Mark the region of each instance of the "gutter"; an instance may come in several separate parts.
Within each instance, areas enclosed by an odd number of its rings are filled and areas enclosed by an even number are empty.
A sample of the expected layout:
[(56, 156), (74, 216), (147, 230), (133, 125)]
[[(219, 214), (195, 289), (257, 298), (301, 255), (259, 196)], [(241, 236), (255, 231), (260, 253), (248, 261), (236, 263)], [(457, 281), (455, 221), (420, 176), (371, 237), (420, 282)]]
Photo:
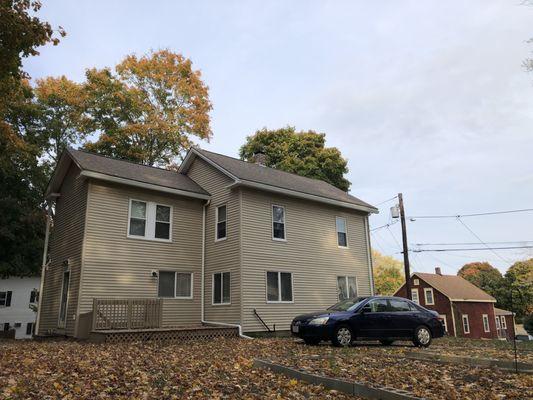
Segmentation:
[(201, 269), (201, 324), (216, 325), (230, 327), (234, 327), (238, 328), (239, 337), (247, 339), (252, 339), (251, 337), (244, 335), (242, 330), (242, 326), (238, 324), (225, 323), (221, 322), (209, 321), (205, 320), (205, 279), (205, 254), (206, 232), (206, 210), (210, 203), (210, 200), (207, 200), (203, 206), (202, 221), (202, 246)]

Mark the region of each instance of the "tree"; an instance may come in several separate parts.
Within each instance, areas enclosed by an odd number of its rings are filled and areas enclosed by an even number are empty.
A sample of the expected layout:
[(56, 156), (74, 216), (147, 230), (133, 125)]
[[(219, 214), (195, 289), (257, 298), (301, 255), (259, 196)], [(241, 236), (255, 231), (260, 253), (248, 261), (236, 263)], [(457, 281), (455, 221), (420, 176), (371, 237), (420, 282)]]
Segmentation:
[(499, 270), (494, 267), (487, 262), (473, 262), (465, 265), (459, 270), (457, 274), (493, 296), (495, 296), (497, 290), (503, 283), (503, 278)]
[(208, 95), (208, 87), (202, 82), (200, 72), (192, 69), (192, 61), (180, 55), (164, 49), (139, 58), (134, 55), (127, 56), (112, 72), (109, 68), (87, 70), (84, 88), (85, 102), (84, 111), (88, 118), (82, 125), (85, 134), (102, 133), (97, 141), (84, 145), (88, 150), (149, 165), (168, 165), (177, 157), (181, 157), (193, 143), (193, 137), (208, 140), (212, 137), (209, 113), (212, 108)]
[(263, 153), (266, 157), (266, 165), (275, 168), (307, 177), (326, 181), (344, 191), (348, 191), (351, 183), (343, 176), (348, 172), (347, 163), (337, 148), (325, 148), (325, 134), (312, 131), (306, 131), (296, 132), (295, 127), (287, 127), (275, 130), (269, 130), (265, 128), (246, 138), (246, 142), (240, 149), (240, 156), (242, 160), (253, 161), (256, 153)]
[(524, 326), (524, 328), (529, 335), (533, 335), (533, 314), (529, 314), (529, 315), (525, 317), (523, 322)]
[(398, 290), (405, 281), (402, 262), (392, 257), (383, 255), (376, 250), (372, 250), (372, 254), (375, 292), (380, 295), (392, 295)]

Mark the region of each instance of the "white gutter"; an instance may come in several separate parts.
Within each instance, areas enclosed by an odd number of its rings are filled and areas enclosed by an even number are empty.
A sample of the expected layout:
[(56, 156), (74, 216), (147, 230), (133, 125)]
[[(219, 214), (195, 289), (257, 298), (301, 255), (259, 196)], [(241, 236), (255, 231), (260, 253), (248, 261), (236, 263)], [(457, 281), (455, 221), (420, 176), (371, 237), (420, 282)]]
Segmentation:
[(247, 339), (252, 339), (252, 338), (243, 334), (242, 330), (242, 326), (238, 324), (225, 323), (221, 322), (209, 321), (205, 320), (205, 289), (204, 291), (205, 283), (205, 260), (206, 226), (206, 210), (210, 203), (209, 199), (203, 206), (202, 223), (202, 245), (201, 268), (201, 323), (204, 324), (218, 325), (221, 326), (234, 327), (238, 328), (239, 337)]
[(85, 171), (80, 172), (80, 176), (97, 179), (110, 182), (122, 184), (135, 187), (173, 194), (206, 200), (210, 199), (209, 195), (182, 190), (138, 181), (114, 176), (96, 172), (90, 171)]

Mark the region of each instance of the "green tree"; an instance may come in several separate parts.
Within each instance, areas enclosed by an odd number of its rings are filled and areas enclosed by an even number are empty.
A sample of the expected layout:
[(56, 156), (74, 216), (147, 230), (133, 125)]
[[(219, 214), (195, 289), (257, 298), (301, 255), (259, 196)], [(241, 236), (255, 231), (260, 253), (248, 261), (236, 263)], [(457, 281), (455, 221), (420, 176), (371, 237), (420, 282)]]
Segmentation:
[(240, 156), (242, 160), (253, 161), (255, 153), (263, 153), (266, 157), (266, 166), (308, 177), (326, 181), (344, 191), (348, 191), (351, 183), (343, 176), (348, 172), (347, 163), (338, 149), (325, 147), (325, 134), (312, 131), (306, 131), (296, 132), (295, 127), (287, 127), (275, 130), (269, 130), (265, 128), (246, 138), (246, 142), (240, 149)]
[(473, 262), (465, 265), (459, 270), (457, 274), (493, 296), (495, 296), (499, 287), (503, 286), (503, 278), (499, 270), (494, 267), (487, 262)]
[(83, 89), (85, 98), (84, 112), (88, 119), (82, 124), (85, 134), (101, 133), (97, 141), (84, 146), (89, 150), (110, 156), (122, 158), (149, 165), (168, 165), (192, 146), (194, 137), (208, 141), (212, 136), (209, 113), (212, 108), (208, 95), (208, 87), (202, 82), (200, 72), (192, 69), (192, 61), (180, 55), (164, 49), (139, 58), (134, 55), (128, 56), (112, 70), (107, 69), (88, 69)]
[(383, 295), (392, 295), (398, 290), (405, 281), (405, 276), (403, 270), (403, 263), (400, 261), (390, 256), (385, 256), (375, 250), (372, 250), (372, 254), (374, 278), (374, 285), (376, 294)]

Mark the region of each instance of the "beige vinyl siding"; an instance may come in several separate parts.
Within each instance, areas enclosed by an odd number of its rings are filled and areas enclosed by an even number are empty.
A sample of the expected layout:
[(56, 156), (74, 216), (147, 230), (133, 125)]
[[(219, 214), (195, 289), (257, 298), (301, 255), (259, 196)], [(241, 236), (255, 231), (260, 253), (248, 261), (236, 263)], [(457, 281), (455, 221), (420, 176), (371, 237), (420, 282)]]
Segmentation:
[[(201, 159), (197, 158), (191, 165), (187, 175), (211, 194), (211, 202), (206, 211), (206, 239), (205, 272), (205, 320), (232, 323), (240, 323), (241, 302), (240, 279), (240, 216), (239, 191), (231, 191), (226, 187), (234, 181)], [(231, 305), (212, 305), (213, 272), (230, 272), (231, 286)], [(227, 236), (225, 240), (215, 242), (215, 229), (216, 207), (225, 204), (227, 207)]]
[[(202, 244), (202, 213), (203, 201), (178, 196), (166, 195), (155, 192), (93, 180), (89, 187), (87, 222), (80, 308), (80, 313), (91, 312), (93, 298), (155, 298), (158, 294), (158, 279), (151, 276), (151, 270), (168, 270), (193, 273), (193, 299), (163, 299), (163, 326), (170, 326), (200, 323), (201, 248)], [(129, 204), (130, 199), (153, 202), (172, 206), (172, 242), (160, 242), (127, 237)]]
[[(87, 192), (87, 182), (79, 174), (79, 169), (71, 163), (60, 190), (60, 196), (56, 200), (54, 223), (51, 232), (49, 253), (50, 263), (45, 275), (43, 290), (40, 303), (41, 310), (40, 317), (39, 334), (46, 334), (49, 329), (58, 332), (64, 332), (68, 335), (73, 335), (76, 323), (75, 317), (78, 301), (82, 248), (84, 229)], [(70, 259), (70, 279), (66, 323), (65, 329), (58, 330), (59, 312), (63, 272), (63, 263)]]
[[(358, 295), (371, 295), (371, 282), (369, 270), (368, 247), (365, 223), (366, 215), (345, 209), (328, 206), (323, 204), (246, 189), (242, 191), (242, 212), (243, 228), (242, 235), (243, 327), (244, 331), (264, 331), (263, 327), (253, 313), (254, 308), (270, 327), (276, 323), (276, 330), (287, 330), (291, 321), (296, 315), (326, 308), (337, 302), (337, 276), (357, 276)], [(274, 304), (266, 302), (266, 271), (293, 272), (293, 303), (284, 303)], [(286, 242), (272, 240), (272, 227), (271, 210), (273, 204), (285, 206)], [(348, 248), (339, 248), (337, 243), (336, 224), (336, 216), (346, 218)]]

